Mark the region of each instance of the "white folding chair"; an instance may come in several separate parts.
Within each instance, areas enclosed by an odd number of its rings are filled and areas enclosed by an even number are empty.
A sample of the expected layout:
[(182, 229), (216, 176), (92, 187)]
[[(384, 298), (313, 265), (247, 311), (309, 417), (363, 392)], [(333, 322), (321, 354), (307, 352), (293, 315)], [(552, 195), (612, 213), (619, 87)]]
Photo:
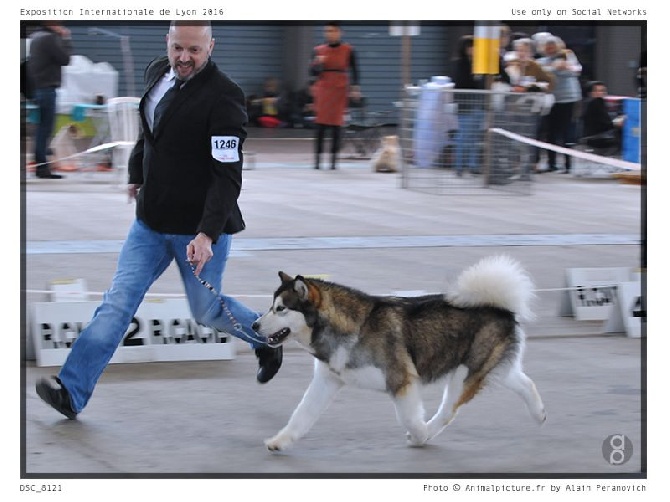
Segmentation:
[(138, 139), (140, 127), (139, 107), (140, 97), (114, 97), (107, 100), (107, 105), (110, 128), (110, 138), (111, 142), (120, 143), (113, 148), (112, 155), (112, 164), (120, 186), (125, 184), (125, 179), (127, 172), (129, 157), (134, 145)]

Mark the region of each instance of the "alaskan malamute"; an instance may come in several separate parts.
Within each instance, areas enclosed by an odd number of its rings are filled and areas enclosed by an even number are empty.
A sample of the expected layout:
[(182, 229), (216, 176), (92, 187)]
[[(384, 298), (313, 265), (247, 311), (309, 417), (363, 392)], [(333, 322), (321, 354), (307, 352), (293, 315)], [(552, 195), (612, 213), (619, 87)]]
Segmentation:
[[(454, 418), (459, 407), (471, 400), (488, 381), (495, 379), (519, 395), (536, 421), (542, 424), (546, 418), (543, 402), (533, 382), (522, 370), (522, 361), (525, 335), (520, 323), (532, 316), (529, 304), (534, 295), (532, 280), (517, 262), (507, 256), (494, 256), (482, 260), (461, 273), (454, 285), (447, 293), (417, 297), (395, 297), (373, 296), (351, 288), (322, 280), (297, 276), (293, 278), (280, 271), (281, 284), (274, 294), (273, 306), (254, 324), (254, 329), (267, 338), (270, 346), (278, 346), (290, 339), (295, 340), (316, 358), (313, 379), (286, 426), (264, 444), (271, 450), (282, 450), (306, 434), (324, 411), (342, 386), (346, 384), (386, 391), (394, 403), (399, 421), (406, 428), (408, 445), (421, 446), (441, 432)], [(426, 423), (419, 387), (439, 380), (445, 383), (444, 397), (436, 413)]]

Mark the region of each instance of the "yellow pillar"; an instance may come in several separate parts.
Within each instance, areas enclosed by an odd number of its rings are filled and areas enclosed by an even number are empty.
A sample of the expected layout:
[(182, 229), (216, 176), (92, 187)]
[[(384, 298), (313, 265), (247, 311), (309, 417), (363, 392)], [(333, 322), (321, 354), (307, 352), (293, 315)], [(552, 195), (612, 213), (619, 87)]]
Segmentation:
[(474, 40), (473, 66), (473, 73), (477, 74), (491, 75), (499, 73), (499, 40), (500, 26), (491, 22), (477, 22), (475, 25)]

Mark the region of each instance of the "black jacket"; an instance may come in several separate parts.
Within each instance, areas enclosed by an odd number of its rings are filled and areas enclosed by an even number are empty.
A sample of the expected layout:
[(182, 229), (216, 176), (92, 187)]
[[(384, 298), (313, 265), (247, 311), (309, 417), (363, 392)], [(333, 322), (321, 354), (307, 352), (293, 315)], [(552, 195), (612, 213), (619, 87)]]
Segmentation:
[[(131, 154), (129, 164), (129, 183), (142, 185), (137, 198), (136, 216), (153, 230), (163, 233), (187, 235), (203, 232), (216, 242), (221, 234), (234, 234), (244, 229), (245, 225), (237, 201), (241, 191), (243, 158), (242, 153), (246, 132), (247, 118), (244, 93), (238, 85), (218, 69), (212, 60), (183, 87), (163, 115), (158, 129), (152, 133), (146, 121), (145, 110), (147, 95), (152, 88), (169, 69), (168, 57), (161, 57), (151, 63), (145, 71), (145, 91), (139, 106), (143, 131)], [(234, 157), (231, 161), (222, 162), (214, 158), (215, 143), (223, 142), (236, 148), (227, 152)]]
[(460, 89), (477, 90), (485, 90), (485, 80), (483, 75), (474, 75), (472, 72), (472, 60), (465, 58), (461, 58), (453, 61), (453, 75), (452, 79), (454, 83), (454, 100), (458, 105), (458, 113), (469, 113), (478, 110), (484, 110), (484, 94), (472, 93), (463, 93), (459, 92)]
[(615, 127), (607, 109), (607, 106), (604, 99), (600, 97), (588, 99), (583, 116), (583, 136), (591, 136), (609, 131), (613, 131)]
[(30, 51), (30, 55), (27, 63), (30, 81), (35, 89), (40, 89), (52, 87), (57, 88), (61, 87), (62, 81), (62, 67), (69, 66), (72, 49), (72, 43), (70, 39), (65, 39), (58, 34), (45, 27), (37, 31), (31, 36)]

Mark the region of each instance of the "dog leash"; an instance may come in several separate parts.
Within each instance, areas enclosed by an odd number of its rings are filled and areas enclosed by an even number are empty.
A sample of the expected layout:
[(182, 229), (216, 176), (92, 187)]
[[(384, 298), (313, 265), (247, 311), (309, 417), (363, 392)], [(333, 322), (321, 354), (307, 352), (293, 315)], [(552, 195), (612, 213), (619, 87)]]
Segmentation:
[(188, 259), (187, 262), (191, 268), (194, 277), (214, 295), (218, 298), (224, 312), (225, 312), (235, 331), (236, 331), (244, 336), (240, 337), (240, 338), (248, 340), (250, 339), (263, 345), (267, 345), (267, 340), (261, 339), (249, 334), (243, 330), (242, 326), (232, 314), (223, 300), (222, 296), (212, 285), (195, 273), (195, 267)]

